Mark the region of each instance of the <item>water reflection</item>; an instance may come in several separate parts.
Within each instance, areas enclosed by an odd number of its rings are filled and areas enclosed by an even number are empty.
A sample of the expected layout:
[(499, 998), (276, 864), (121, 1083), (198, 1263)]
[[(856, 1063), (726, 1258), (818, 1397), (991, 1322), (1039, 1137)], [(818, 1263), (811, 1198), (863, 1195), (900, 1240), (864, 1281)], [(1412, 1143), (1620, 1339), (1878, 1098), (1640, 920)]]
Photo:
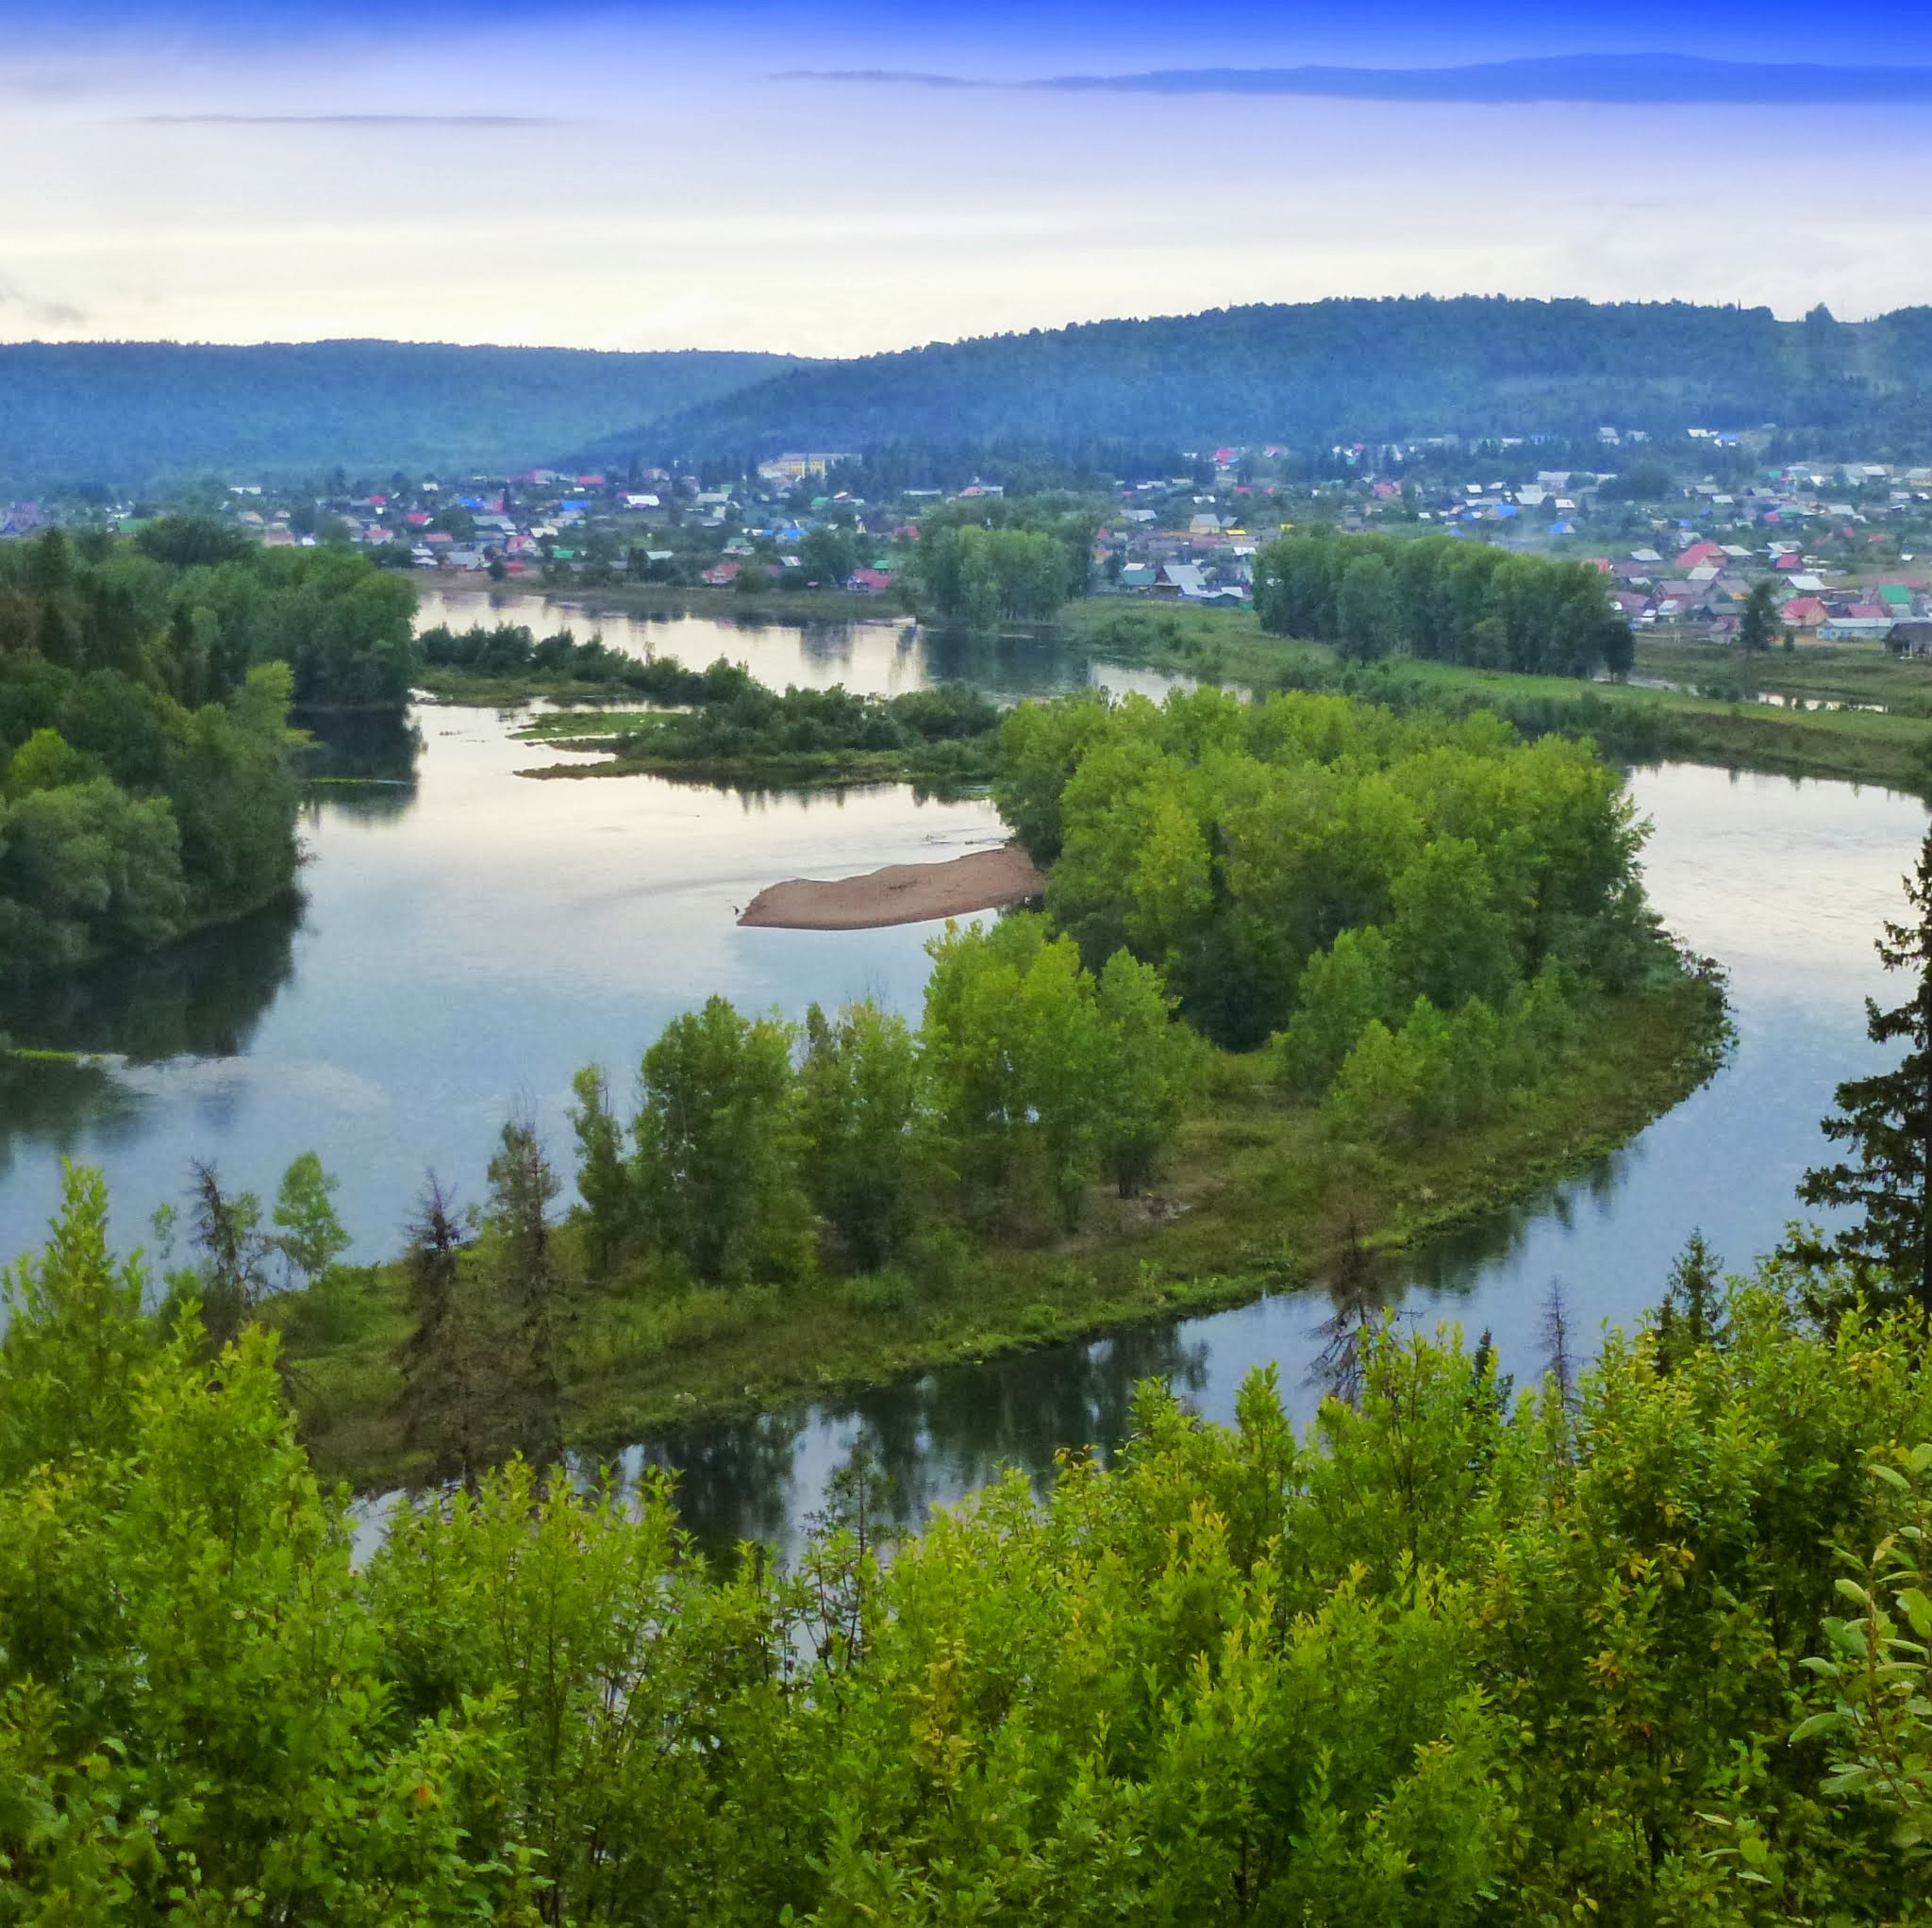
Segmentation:
[(299, 902), (291, 899), (159, 953), (119, 958), (60, 980), (45, 980), (20, 996), (8, 1007), (5, 1021), (17, 1040), (42, 1049), (112, 1055), (141, 1066), (184, 1055), (225, 1059), (246, 1052), (267, 1009), (292, 974), (294, 937), (303, 915)]
[(308, 734), (298, 763), (303, 776), (325, 781), (362, 781), (399, 786), (412, 785), (423, 737), (414, 717), (391, 713), (297, 710), (291, 715), (292, 725)]
[(1089, 688), (1158, 695), (1171, 687), (1193, 688), (1192, 680), (1119, 668), (1071, 649), (1052, 636), (979, 637), (888, 618), (799, 624), (778, 618), (746, 615), (728, 622), (595, 600), (550, 601), (526, 592), (430, 590), (421, 592), (419, 620), (425, 626), (521, 623), (539, 636), (565, 629), (581, 641), (599, 635), (608, 647), (642, 658), (668, 655), (696, 666), (724, 656), (774, 687), (841, 685), (859, 693), (892, 695), (942, 681), (970, 681), (995, 701), (1011, 701)]
[(870, 1389), (848, 1399), (679, 1429), (611, 1456), (633, 1480), (645, 1465), (676, 1471), (681, 1512), (701, 1545), (714, 1555), (726, 1553), (741, 1540), (757, 1538), (791, 1555), (802, 1542), (810, 1516), (823, 1509), (834, 1475), (861, 1454), (879, 1476), (884, 1523), (896, 1531), (917, 1530), (937, 1504), (990, 1482), (1005, 1467), (1018, 1467), (1040, 1484), (1051, 1475), (1060, 1452), (1091, 1441), (1108, 1451), (1126, 1435), (1134, 1388), (1146, 1379), (1162, 1379), (1186, 1395), (1205, 1384), (1208, 1349), (1178, 1325), (1158, 1325), (1079, 1344), (930, 1373), (909, 1384)]
[(113, 1061), (84, 1059), (56, 1061), (21, 1059), (0, 1053), (0, 1177), (11, 1170), (18, 1153), (67, 1156), (90, 1132), (124, 1127), (138, 1105), (138, 1096), (118, 1074)]

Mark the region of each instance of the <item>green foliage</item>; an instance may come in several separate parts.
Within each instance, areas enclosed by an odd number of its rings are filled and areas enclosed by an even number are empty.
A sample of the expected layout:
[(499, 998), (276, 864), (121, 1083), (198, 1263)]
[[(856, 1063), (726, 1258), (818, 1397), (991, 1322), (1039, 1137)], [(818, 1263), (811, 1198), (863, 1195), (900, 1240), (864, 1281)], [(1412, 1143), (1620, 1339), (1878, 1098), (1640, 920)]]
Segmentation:
[(807, 1205), (798, 1172), (797, 1097), (790, 1028), (774, 1019), (747, 1020), (715, 995), (699, 1011), (675, 1018), (645, 1054), (640, 1074), (641, 1105), (633, 1122), (635, 1173), (644, 1217), (654, 1239), (685, 1261), (700, 1279), (733, 1279), (794, 1271), (806, 1261)]
[(1753, 584), (1748, 593), (1737, 633), (1738, 644), (1748, 653), (1768, 651), (1778, 636), (1780, 616), (1776, 585), (1772, 579), (1764, 578)]
[(108, 1193), (99, 1171), (63, 1164), (62, 1208), (42, 1258), (24, 1255), (0, 1277), (7, 1321), (0, 1335), (0, 1481), (11, 1485), (38, 1466), (123, 1437), (131, 1416), (137, 1378), (152, 1357), (156, 1338), (143, 1304), (148, 1273), (138, 1256), (117, 1266), (109, 1256), (107, 1234)]
[[(1906, 1003), (1886, 1011), (1867, 999), (1867, 1032), (1874, 1043), (1907, 1047), (1894, 1069), (1841, 1083), (1835, 1093), (1837, 1111), (1821, 1124), (1826, 1138), (1854, 1146), (1856, 1157), (1807, 1172), (1799, 1190), (1805, 1203), (1854, 1208), (1859, 1218), (1827, 1239), (1811, 1230), (1792, 1241), (1797, 1255), (1817, 1269), (1835, 1264), (1845, 1268), (1850, 1287), (1873, 1298), (1910, 1297), (1932, 1317), (1932, 836), (1927, 836), (1905, 889), (1913, 922), (1888, 922), (1876, 948), (1885, 969), (1911, 974), (1911, 992)], [(1821, 1290), (1831, 1289), (1830, 1274), (1821, 1271)]]
[(919, 1104), (919, 1062), (914, 1037), (904, 1022), (867, 1000), (827, 1019), (816, 1004), (808, 1010), (800, 1081), (800, 1118), (804, 1139), (803, 1177), (813, 1206), (832, 1229), (857, 1270), (873, 1271), (895, 1255), (913, 1225), (919, 1156), (914, 1132)]
[(1371, 661), (1399, 650), (1417, 657), (1516, 673), (1590, 677), (1604, 670), (1622, 675), (1633, 662), (1634, 644), (1628, 623), (1609, 605), (1605, 579), (1593, 566), (1507, 553), (1487, 545), (1447, 537), (1404, 539), (1322, 534), (1287, 536), (1263, 547), (1256, 565), (1255, 611), (1264, 631), (1334, 644), (1343, 656)]
[[(1290, 1052), (1291, 1083), (1316, 1092), (1371, 1018), (1398, 1025), (1418, 995), (1451, 1012), (1474, 996), (1500, 1008), (1516, 984), (1557, 957), (1585, 984), (1622, 986), (1657, 953), (1633, 867), (1639, 839), (1615, 776), (1586, 746), (1548, 738), (1526, 746), (1492, 716), (1395, 715), (1339, 697), (1281, 693), (1253, 705), (1207, 690), (1156, 706), (1141, 699), (1021, 706), (1003, 724), (996, 801), (1037, 861), (1052, 864), (1046, 907), (1093, 969), (1120, 948), (1158, 968), (1188, 1021), (1220, 1045), (1246, 1049), (1292, 1027), (1304, 998), (1316, 1006)], [(1352, 932), (1357, 934), (1332, 967), (1314, 962)]]
[(348, 554), (237, 548), (221, 529), (162, 521), (133, 541), (94, 544), (82, 555), (57, 530), (27, 543), (0, 545), (0, 974), (78, 962), (100, 951), (159, 946), (202, 924), (234, 918), (289, 892), (296, 872), (295, 789), (289, 762), (288, 715), (293, 703), (402, 706), (414, 673), (411, 590)]
[(1874, 1454), (1867, 1471), (1885, 1489), (1880, 1502), (1890, 1513), (1889, 1529), (1866, 1562), (1843, 1554), (1860, 1578), (1840, 1578), (1837, 1592), (1854, 1609), (1850, 1615), (1824, 1618), (1827, 1652), (1807, 1662), (1832, 1695), (1831, 1707), (1808, 1717), (1792, 1735), (1795, 1742), (1828, 1737), (1833, 1754), (1826, 1793), (1857, 1799), (1894, 1818), (1890, 1842), (1922, 1873), (1932, 1853), (1932, 1442)]
[(325, 1171), (318, 1155), (311, 1151), (297, 1155), (285, 1172), (273, 1213), (276, 1243), (288, 1266), (291, 1281), (297, 1275), (310, 1285), (333, 1265), (351, 1242), (335, 1211), (332, 1200), (340, 1182)]
[(1705, 1338), (1613, 1335), (1570, 1392), (1511, 1397), (1489, 1349), (1381, 1326), (1363, 1337), (1359, 1394), (1296, 1436), (1270, 1372), (1249, 1378), (1231, 1428), (1208, 1424), (1150, 1386), (1116, 1461), (1071, 1458), (1043, 1497), (1011, 1474), (883, 1554), (862, 1451), (791, 1571), (758, 1554), (713, 1571), (678, 1531), (669, 1483), (545, 1484), (523, 1461), (394, 1507), (380, 1548), (358, 1563), (344, 1499), (317, 1488), (286, 1409), (272, 1342), (251, 1326), (209, 1366), (192, 1324), (164, 1342), (140, 1319), (137, 1277), (107, 1255), (99, 1181), (77, 1173), (47, 1255), (22, 1271), (0, 1367), (34, 1417), (0, 1460), (0, 1920), (632, 1923), (1283, 1922), (1541, 1928), (1554, 1920), (1779, 1928), (1924, 1922), (1927, 1676), (1932, 1395), (1917, 1321), (1807, 1322), (1779, 1271), (1726, 1288)]
[(594, 1275), (603, 1276), (635, 1230), (637, 1199), (625, 1164), (623, 1131), (611, 1106), (607, 1079), (601, 1069), (593, 1066), (580, 1069), (572, 1079), (575, 1101), (570, 1112), (578, 1150), (577, 1185), (588, 1216), (590, 1262)]
[(951, 926), (928, 946), (934, 964), (919, 1032), (866, 1001), (829, 1016), (813, 1006), (802, 1029), (741, 1016), (721, 998), (672, 1022), (644, 1056), (628, 1155), (599, 1070), (579, 1072), (574, 1114), (589, 1267), (609, 1276), (628, 1258), (665, 1259), (703, 1280), (742, 1283), (808, 1270), (815, 1215), (824, 1259), (842, 1269), (870, 1273), (898, 1258), (917, 1232), (929, 1245), (951, 1211), (1030, 1229), (1035, 1204), (1068, 1228), (1077, 1222), (1086, 1189), (1103, 1175), (1130, 1197), (1154, 1176), (1195, 1089), (1203, 1046), (1176, 1022), (1158, 972), (1121, 953), (1095, 978), (1067, 939), (1050, 939), (1041, 918), (1017, 914), (989, 928)]
[(1087, 585), (1094, 515), (1052, 497), (1024, 502), (982, 501), (946, 506), (928, 514), (920, 524), (920, 539), (912, 559), (924, 604), (941, 618), (984, 634), (1009, 621), (1037, 622), (1050, 618), (1070, 596), (1083, 592)]

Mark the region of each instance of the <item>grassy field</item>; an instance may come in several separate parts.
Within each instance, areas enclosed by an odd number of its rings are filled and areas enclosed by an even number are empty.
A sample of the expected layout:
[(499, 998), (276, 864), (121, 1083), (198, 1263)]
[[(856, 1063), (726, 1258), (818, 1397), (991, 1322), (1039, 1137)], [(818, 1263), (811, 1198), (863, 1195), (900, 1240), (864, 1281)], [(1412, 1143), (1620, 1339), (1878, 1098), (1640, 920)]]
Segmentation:
[(1932, 660), (1894, 657), (1879, 643), (1779, 649), (1749, 656), (1730, 645), (1645, 636), (1639, 640), (1635, 673), (1701, 689), (1717, 686), (1774, 693), (1809, 702), (1830, 702), (1882, 706), (1897, 715), (1932, 719)]
[[(1217, 1058), (1208, 1088), (1153, 1197), (1124, 1203), (1096, 1187), (1078, 1233), (978, 1241), (949, 1226), (926, 1231), (901, 1264), (882, 1275), (733, 1288), (657, 1286), (647, 1275), (582, 1295), (565, 1393), (571, 1444), (600, 1454), (676, 1421), (751, 1409), (1120, 1327), (1236, 1305), (1267, 1293), (1392, 1267), (1403, 1249), (1429, 1233), (1519, 1200), (1595, 1160), (1690, 1093), (1715, 1067), (1724, 1025), (1715, 986), (1686, 976), (1606, 1005), (1545, 1085), (1488, 1128), (1376, 1154), (1336, 1146), (1315, 1112), (1284, 1100), (1260, 1055)], [(359, 1276), (351, 1303), (329, 1307), (296, 1295), (270, 1305), (287, 1335), (292, 1385), (320, 1469), (370, 1488), (410, 1473), (393, 1411), (400, 1388), (392, 1361), (405, 1333), (399, 1270), (391, 1266)]]
[[(1071, 640), (1113, 659), (1254, 687), (1335, 688), (1397, 703), (1491, 706), (1528, 728), (1593, 734), (1608, 755), (1629, 760), (1690, 759), (1726, 767), (1835, 777), (1922, 791), (1932, 777), (1932, 666), (1878, 661), (1874, 651), (1777, 652), (1774, 673), (1757, 657), (1752, 668), (1760, 687), (1814, 700), (1889, 703), (1888, 711), (1797, 708), (1640, 687), (1511, 674), (1406, 657), (1360, 668), (1341, 662), (1330, 648), (1266, 636), (1251, 611), (1173, 608), (1096, 597), (1069, 607), (1062, 623)], [(1635, 673), (1694, 683), (1734, 678), (1742, 655), (1710, 645), (1642, 645)]]

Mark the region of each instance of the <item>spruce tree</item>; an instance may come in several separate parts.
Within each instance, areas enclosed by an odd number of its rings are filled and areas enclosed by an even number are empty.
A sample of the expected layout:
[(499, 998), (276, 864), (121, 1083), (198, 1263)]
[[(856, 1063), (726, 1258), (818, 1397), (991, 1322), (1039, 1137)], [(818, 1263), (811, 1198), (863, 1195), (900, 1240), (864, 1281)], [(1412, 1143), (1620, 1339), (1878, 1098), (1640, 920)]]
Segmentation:
[(487, 1383), (477, 1316), (459, 1256), (465, 1242), (460, 1213), (432, 1173), (408, 1231), (405, 1267), (411, 1329), (401, 1354), (403, 1425), (407, 1441), (428, 1454), (435, 1471), (452, 1473), (473, 1491), (491, 1456), (484, 1388)]
[(1928, 1212), (1927, 1177), (1932, 1159), (1932, 835), (1926, 836), (1913, 874), (1903, 882), (1913, 922), (1888, 922), (1876, 948), (1885, 969), (1913, 973), (1912, 995), (1889, 1010), (1867, 999), (1867, 1033), (1875, 1044), (1907, 1046), (1902, 1061), (1892, 1070), (1840, 1084), (1835, 1094), (1836, 1113), (1822, 1123), (1826, 1137), (1851, 1148), (1850, 1157), (1807, 1172), (1799, 1190), (1806, 1204), (1855, 1208), (1859, 1220), (1830, 1238), (1807, 1237), (1795, 1241), (1791, 1255), (1807, 1264), (1842, 1263), (1864, 1292), (1877, 1304), (1907, 1297), (1932, 1316), (1932, 1212)]
[(562, 1458), (560, 1368), (564, 1292), (547, 1213), (561, 1188), (531, 1121), (515, 1117), (504, 1125), (497, 1154), (489, 1163), (490, 1222), (495, 1233), (502, 1298), (514, 1330), (512, 1363), (513, 1431), (526, 1457), (541, 1470)]

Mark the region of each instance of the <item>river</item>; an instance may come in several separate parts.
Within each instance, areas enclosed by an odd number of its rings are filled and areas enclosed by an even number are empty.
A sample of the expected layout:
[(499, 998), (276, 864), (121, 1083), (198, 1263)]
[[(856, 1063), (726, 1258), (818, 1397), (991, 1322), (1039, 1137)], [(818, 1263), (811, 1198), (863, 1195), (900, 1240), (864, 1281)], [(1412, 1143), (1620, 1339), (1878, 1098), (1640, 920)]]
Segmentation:
[[(108, 1055), (89, 1066), (13, 1066), (0, 1089), (0, 1258), (32, 1243), (57, 1202), (61, 1155), (104, 1166), (114, 1192), (117, 1236), (135, 1242), (156, 1205), (183, 1198), (192, 1158), (212, 1158), (226, 1183), (270, 1192), (290, 1158), (311, 1148), (342, 1181), (338, 1205), (361, 1257), (391, 1252), (428, 1168), (475, 1201), (493, 1136), (513, 1107), (529, 1112), (561, 1155), (571, 1072), (602, 1061), (621, 1086), (666, 1019), (711, 992), (790, 1015), (867, 994), (916, 1013), (928, 928), (821, 934), (739, 929), (735, 912), (761, 885), (792, 874), (840, 875), (990, 844), (1002, 831), (986, 802), (918, 803), (904, 787), (747, 798), (649, 778), (531, 784), (513, 773), (551, 755), (516, 744), (495, 711), (423, 707), (413, 781), (316, 791), (305, 813), (305, 903), (156, 958), (100, 972), (0, 1016), (19, 1044)], [(1861, 1000), (1881, 984), (1871, 945), (1926, 825), (1921, 802), (1873, 789), (1673, 766), (1632, 773), (1633, 797), (1655, 826), (1645, 861), (1652, 898), (1674, 930), (1729, 970), (1739, 1046), (1711, 1084), (1593, 1171), (1513, 1211), (1421, 1251), (1394, 1294), (1402, 1318), (1491, 1329), (1509, 1371), (1540, 1371), (1541, 1309), (1556, 1280), (1584, 1337), (1655, 1302), (1671, 1259), (1697, 1226), (1737, 1266), (1777, 1242), (1836, 1081), (1869, 1064)], [(791, 1543), (836, 1470), (861, 1442), (894, 1481), (894, 1509), (908, 1523), (1010, 1462), (1041, 1476), (1061, 1447), (1117, 1443), (1134, 1383), (1158, 1372), (1210, 1417), (1226, 1418), (1247, 1369), (1274, 1360), (1295, 1410), (1308, 1414), (1326, 1299), (1315, 1292), (992, 1364), (639, 1444), (622, 1461), (677, 1465), (692, 1526), (714, 1545), (746, 1534)], [(1030, 643), (974, 651), (891, 623), (804, 628), (552, 611), (512, 595), (503, 616), (699, 662), (725, 654), (767, 679), (892, 691), (959, 674), (1008, 696), (1091, 686), (1158, 691), (1163, 681)], [(424, 622), (491, 620), (480, 598), (425, 596)]]

